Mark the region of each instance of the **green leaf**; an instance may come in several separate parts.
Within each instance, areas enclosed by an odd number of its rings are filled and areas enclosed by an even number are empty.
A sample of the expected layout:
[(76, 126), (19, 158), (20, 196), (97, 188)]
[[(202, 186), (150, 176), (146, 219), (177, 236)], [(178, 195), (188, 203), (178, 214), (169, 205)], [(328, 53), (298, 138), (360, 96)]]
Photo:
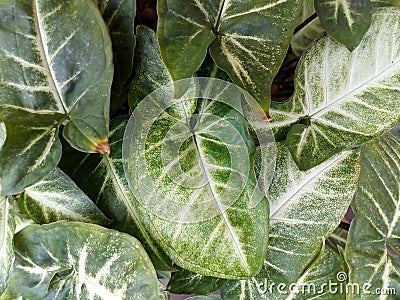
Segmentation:
[(4, 123), (0, 122), (0, 149), (1, 149), (6, 139), (6, 128)]
[(218, 101), (204, 102), (199, 114), (188, 118), (178, 118), (164, 111), (161, 115), (153, 108), (160, 104), (160, 97), (147, 97), (136, 109), (126, 131), (125, 157), (127, 161), (126, 170), (127, 179), (138, 203), (144, 205), (148, 214), (140, 218), (153, 237), (177, 265), (187, 270), (207, 276), (226, 278), (249, 278), (260, 270), (267, 249), (268, 235), (268, 204), (258, 189), (253, 170), (254, 143), (248, 132), (245, 120), (236, 109), (220, 102), (240, 99), (240, 91), (235, 88), (233, 93), (217, 85), (212, 88), (218, 95)]
[(221, 298), (217, 295), (201, 295), (199, 296), (195, 296), (184, 299), (186, 300), (220, 300)]
[(114, 76), (112, 88), (112, 92), (118, 95), (120, 94), (132, 71), (134, 51), (135, 45), (134, 22), (136, 14), (136, 1), (132, 0), (94, 0), (97, 4), (102, 15), (108, 27), (112, 43), (114, 62)]
[(139, 242), (134, 238), (126, 234), (91, 224), (67, 222), (62, 221), (46, 225), (30, 225), (14, 236), (15, 250), (15, 264), (10, 279), (10, 284), (12, 288), (25, 298), (30, 299), (148, 299), (159, 299), (158, 282), (154, 268), (149, 258)]
[[(110, 144), (111, 154), (108, 156), (101, 156), (97, 154), (87, 155), (81, 159), (71, 176), (77, 183), (82, 190), (90, 197), (112, 222), (111, 226), (116, 229), (131, 234), (140, 240), (150, 257), (157, 270), (170, 270), (172, 269), (170, 260), (152, 239), (139, 218), (138, 214), (138, 210), (143, 211), (143, 208), (135, 203), (134, 196), (130, 190), (125, 177), (122, 159), (122, 147), (123, 137), (128, 118), (126, 117), (120, 117), (111, 121), (110, 128)], [(77, 153), (68, 152), (66, 157), (67, 161)]]
[[(345, 290), (345, 282), (338, 281), (338, 276), (343, 274), (343, 262), (339, 254), (330, 248), (322, 247), (318, 255), (304, 271), (298, 280), (290, 283), (276, 282), (265, 276), (264, 270), (258, 275), (250, 280), (244, 281), (231, 281), (221, 288), (221, 296), (222, 300), (273, 299), (313, 299), (313, 298), (330, 300), (339, 299), (346, 299), (345, 293), (340, 293), (340, 285)], [(338, 289), (336, 293), (332, 292), (334, 288)]]
[(265, 263), (264, 276), (277, 283), (281, 282), (289, 284), (298, 281), (305, 267), (314, 260), (321, 248), (322, 243), (336, 228), (345, 214), (354, 194), (358, 177), (357, 165), (359, 156), (358, 151), (347, 151), (335, 156), (329, 160), (308, 171), (300, 171), (284, 143), (277, 143), (277, 166), (273, 181), (267, 194), (270, 204), (270, 221), (271, 227), (268, 253)]
[(14, 260), (13, 241), (13, 237), (15, 229), (15, 222), (14, 218), (15, 214), (12, 199), (8, 199), (7, 197), (0, 197), (0, 295), (3, 293), (7, 285), (10, 270)]
[(316, 40), (321, 37), (325, 34), (325, 30), (322, 26), (321, 21), (320, 23), (319, 18), (315, 18), (303, 28), (293, 35), (291, 42), (291, 47), (293, 52), (296, 56), (300, 57), (305, 50)]
[[(66, 123), (63, 133), (67, 140), (75, 147), (83, 151), (107, 153), (109, 91), (113, 75), (111, 42), (104, 22), (98, 10), (91, 1), (50, 1), (36, 0), (30, 1), (14, 0), (0, 6), (0, 70), (0, 120), (7, 125), (7, 139), (1, 155), (1, 162), (3, 166), (2, 175), (9, 177), (3, 181), (3, 194), (22, 192), (23, 188), (42, 178), (57, 164), (59, 157), (59, 142), (57, 138), (57, 129), (62, 122)], [(12, 177), (9, 173), (9, 160), (14, 158), (17, 168)], [(35, 175), (26, 170), (36, 171)]]
[(349, 0), (315, 0), (315, 7), (320, 20), (327, 33), (340, 43), (344, 44), (349, 51), (353, 51), (360, 43), (364, 35), (367, 31), (371, 23), (372, 11), (372, 5), (370, 0), (359, 0), (355, 1)]
[(199, 274), (194, 273), (184, 269), (182, 269), (172, 273), (171, 278), (168, 284), (167, 288), (171, 293), (176, 294), (198, 294), (205, 295), (214, 292), (220, 288), (227, 280), (224, 279), (213, 277), (206, 276)]
[(18, 202), (21, 210), (37, 223), (43, 224), (50, 223), (62, 220), (73, 221), (77, 221), (105, 225), (109, 224), (109, 220), (104, 215), (89, 198), (78, 187), (68, 176), (63, 173), (60, 169), (56, 168), (51, 173), (38, 183), (25, 189), (24, 193), (20, 195)]
[[(163, 0), (158, 2), (158, 11), (159, 19), (157, 33), (163, 59), (174, 81), (191, 77), (200, 67), (206, 56), (208, 49), (217, 66), (226, 72), (235, 83), (246, 90), (258, 101), (264, 112), (268, 114), (270, 102), (270, 90), (272, 81), (278, 70), (285, 56), (296, 21), (295, 17), (299, 4), (298, 0), (264, 1), (257, 0), (245, 1), (231, 1), (221, 0), (217, 1), (193, 0), (183, 2), (175, 0)], [(183, 92), (178, 90), (175, 95), (180, 96)]]
[[(154, 31), (145, 26), (137, 26), (137, 36), (138, 44), (135, 50), (136, 63), (134, 73), (135, 77), (130, 88), (128, 100), (131, 110), (134, 110), (137, 105), (147, 96), (159, 88), (165, 85), (171, 84), (173, 81), (161, 57), (159, 45)], [(178, 115), (190, 115), (196, 110), (196, 100), (186, 101), (180, 103), (188, 107), (182, 109), (181, 105), (175, 105), (172, 107)], [(194, 84), (192, 88), (189, 89), (185, 95), (186, 96), (190, 95), (197, 86)], [(171, 96), (166, 97), (172, 97), (172, 92), (170, 92)]]
[(299, 167), (303, 170), (310, 169), (343, 150), (357, 146), (385, 132), (394, 126), (400, 120), (400, 108), (398, 101), (400, 94), (400, 55), (398, 37), (400, 33), (400, 10), (393, 8), (383, 8), (375, 11), (371, 27), (356, 50), (351, 53), (343, 46), (329, 37), (322, 38), (303, 54), (296, 71), (295, 92), (289, 101), (281, 105), (276, 105), (275, 121), (271, 125), (276, 132), (285, 131), (291, 126), (287, 138), (289, 149)]
[[(377, 299), (374, 294), (376, 288), (385, 289), (390, 294), (390, 287), (400, 291), (400, 281), (399, 244), (400, 224), (399, 220), (400, 212), (400, 166), (399, 162), (400, 152), (400, 135), (391, 132), (386, 135), (362, 147), (361, 156), (361, 169), (360, 182), (352, 204), (353, 209), (356, 216), (351, 223), (345, 255), (350, 271), (350, 282), (359, 284), (362, 290), (363, 285), (368, 285), (371, 295), (354, 295), (354, 299)], [(395, 299), (399, 296), (389, 294), (385, 299)]]

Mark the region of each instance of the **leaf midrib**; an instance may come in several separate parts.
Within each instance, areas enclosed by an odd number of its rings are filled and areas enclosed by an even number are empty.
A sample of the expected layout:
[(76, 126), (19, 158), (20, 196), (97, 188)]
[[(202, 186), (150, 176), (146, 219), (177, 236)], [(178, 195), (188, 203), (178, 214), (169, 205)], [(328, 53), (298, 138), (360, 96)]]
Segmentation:
[(198, 136), (194, 131), (193, 135), (193, 139), (197, 150), (198, 157), (200, 164), (200, 166), (204, 173), (204, 175), (208, 183), (207, 186), (208, 186), (217, 206), (223, 221), (231, 237), (234, 246), (239, 256), (243, 266), (248, 274), (251, 274), (250, 270), (249, 270), (246, 258), (241, 249), (239, 242), (236, 237), (234, 230), (231, 225), (226, 215), (224, 210), (221, 206), (218, 200), (216, 193), (212, 187), (211, 182), (212, 182), (211, 177), (206, 167), (206, 162), (204, 162), (204, 155), (199, 145)]
[(50, 89), (53, 91), (53, 96), (60, 106), (59, 107), (65, 115), (68, 110), (66, 105), (62, 98), (62, 94), (58, 87), (56, 78), (53, 70), (50, 66), (51, 64), (47, 46), (44, 40), (46, 36), (43, 26), (40, 21), (40, 13), (38, 7), (38, 0), (34, 0), (33, 6), (34, 10), (33, 15), (37, 38), (37, 47), (41, 57), (42, 63), (44, 64), (44, 68), (48, 71), (47, 77)]

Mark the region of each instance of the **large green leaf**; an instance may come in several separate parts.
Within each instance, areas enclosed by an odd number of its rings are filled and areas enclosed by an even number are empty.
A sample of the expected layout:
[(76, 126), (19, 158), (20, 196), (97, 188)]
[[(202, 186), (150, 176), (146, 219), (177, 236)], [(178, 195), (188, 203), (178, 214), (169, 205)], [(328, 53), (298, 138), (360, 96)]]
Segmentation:
[(355, 1), (349, 0), (315, 0), (315, 7), (320, 20), (325, 29), (329, 35), (339, 42), (343, 44), (351, 51), (352, 51), (358, 46), (364, 35), (367, 31), (371, 23), (372, 11), (372, 5), (370, 0), (359, 0)]
[(303, 28), (294, 34), (291, 40), (291, 47), (293, 52), (296, 56), (300, 57), (305, 50), (310, 47), (310, 46), (316, 39), (320, 38), (325, 35), (325, 30), (322, 25), (318, 17), (317, 17), (311, 21)]
[(227, 280), (219, 278), (212, 277), (206, 276), (199, 274), (194, 273), (184, 269), (181, 269), (175, 272), (172, 272), (170, 281), (169, 280), (167, 289), (172, 293), (177, 294), (196, 294), (205, 295), (214, 292), (220, 288)]
[[(126, 173), (130, 186), (136, 197), (136, 201), (144, 205), (148, 214), (140, 216), (143, 224), (171, 258), (180, 266), (188, 270), (207, 276), (227, 278), (243, 278), (250, 277), (259, 271), (266, 253), (268, 238), (268, 205), (265, 198), (260, 195), (253, 172), (254, 143), (248, 132), (245, 119), (240, 115), (240, 93), (238, 89), (231, 90), (218, 80), (209, 93), (209, 99), (219, 99), (211, 102), (206, 101), (202, 103), (199, 114), (190, 118), (169, 113), (165, 109), (162, 114), (158, 108), (163, 100), (163, 90), (151, 95), (141, 102), (134, 112), (125, 134), (126, 140), (124, 156), (127, 160)], [(239, 100), (235, 108), (226, 105), (235, 100)], [(182, 100), (165, 99), (174, 104)]]
[[(377, 288), (381, 289), (383, 293), (379, 299), (399, 299), (390, 288), (400, 291), (400, 279), (399, 246), (400, 224), (399, 220), (400, 212), (400, 134), (395, 135), (393, 131), (386, 135), (362, 147), (361, 158), (361, 171), (360, 182), (352, 206), (356, 216), (352, 221), (345, 253), (350, 271), (350, 282), (358, 284), (361, 290), (366, 286), (370, 294), (353, 295), (354, 299), (377, 299), (375, 293)], [(383, 295), (385, 290), (388, 295)]]
[(290, 283), (280, 282), (276, 282), (265, 276), (264, 270), (258, 275), (249, 280), (235, 281), (230, 281), (221, 288), (221, 296), (222, 300), (242, 300), (281, 299), (324, 299), (331, 300), (338, 299), (342, 300), (346, 299), (345, 292), (339, 292), (341, 286), (344, 291), (346, 282), (339, 280), (338, 277), (345, 276), (343, 272), (343, 263), (339, 254), (329, 248), (322, 247), (319, 254), (309, 266), (304, 266), (305, 270), (298, 280)]
[[(140, 240), (153, 262), (157, 270), (171, 270), (171, 261), (153, 240), (148, 233), (138, 216), (138, 210), (145, 210), (134, 201), (134, 196), (128, 187), (128, 183), (125, 178), (122, 160), (122, 145), (125, 128), (127, 121), (127, 117), (120, 117), (111, 121), (110, 128), (110, 144), (111, 154), (108, 156), (101, 156), (97, 154), (86, 155), (76, 166), (71, 176), (88, 196), (95, 201), (98, 206), (112, 222), (111, 226), (116, 229), (131, 234)], [(66, 152), (67, 163), (76, 153)]]
[(295, 93), (289, 101), (275, 107), (280, 110), (274, 112), (276, 122), (271, 124), (276, 132), (287, 131), (290, 126), (287, 138), (289, 149), (300, 168), (305, 170), (319, 164), (340, 151), (359, 145), (388, 130), (396, 124), (400, 118), (400, 108), (398, 101), (400, 94), (400, 43), (398, 37), (400, 33), (400, 11), (396, 8), (383, 8), (375, 11), (371, 27), (355, 51), (351, 53), (345, 47), (329, 37), (322, 38), (306, 51), (300, 61), (296, 73)]
[(114, 94), (120, 94), (124, 85), (127, 81), (131, 73), (133, 66), (133, 58), (135, 45), (134, 22), (136, 14), (136, 1), (132, 0), (93, 0), (96, 2), (109, 30), (110, 35), (112, 42), (114, 61), (114, 76), (112, 90)]
[[(67, 140), (75, 147), (83, 151), (107, 153), (109, 93), (113, 72), (111, 42), (104, 22), (96, 6), (90, 1), (71, 1), (16, 0), (3, 2), (0, 6), (0, 70), (0, 118), (7, 126), (7, 140), (1, 154), (3, 185), (3, 194), (19, 193), (25, 187), (44, 177), (58, 162), (60, 149), (56, 130), (62, 121), (66, 123), (63, 133)], [(17, 167), (10, 173), (10, 163)]]
[[(240, 1), (215, 0), (211, 1), (201, 0), (180, 1), (176, 0), (163, 0), (158, 2), (158, 9), (159, 19), (157, 33), (163, 59), (173, 79), (177, 80), (191, 77), (201, 65), (206, 55), (208, 49), (218, 67), (226, 71), (234, 82), (245, 89), (259, 102), (265, 113), (269, 112), (271, 83), (283, 60), (296, 22), (295, 17), (299, 2), (298, 0), (262, 1), (258, 0)], [(179, 96), (181, 91), (177, 91)]]
[(90, 199), (77, 186), (68, 176), (63, 173), (60, 169), (56, 168), (51, 173), (38, 183), (25, 189), (24, 193), (19, 196), (19, 206), (24, 213), (37, 223), (43, 224), (62, 220), (86, 222), (102, 225), (107, 225), (109, 221)]
[(154, 268), (149, 258), (139, 242), (132, 236), (91, 224), (67, 222), (62, 221), (46, 225), (30, 225), (14, 236), (15, 250), (15, 262), (10, 279), (11, 288), (27, 299), (139, 299), (159, 299), (158, 282)]
[(289, 284), (298, 281), (306, 266), (314, 260), (321, 248), (322, 243), (337, 227), (344, 215), (353, 197), (359, 173), (357, 167), (359, 154), (357, 150), (344, 152), (335, 156), (329, 160), (308, 171), (300, 171), (284, 143), (277, 143), (277, 167), (268, 195), (271, 213), (270, 218), (271, 228), (268, 253), (263, 271), (264, 278), (268, 278), (274, 282)]
[(0, 295), (3, 293), (6, 287), (9, 275), (10, 270), (14, 260), (13, 241), (13, 237), (15, 229), (15, 222), (14, 218), (15, 214), (12, 199), (8, 199), (7, 197), (0, 197)]

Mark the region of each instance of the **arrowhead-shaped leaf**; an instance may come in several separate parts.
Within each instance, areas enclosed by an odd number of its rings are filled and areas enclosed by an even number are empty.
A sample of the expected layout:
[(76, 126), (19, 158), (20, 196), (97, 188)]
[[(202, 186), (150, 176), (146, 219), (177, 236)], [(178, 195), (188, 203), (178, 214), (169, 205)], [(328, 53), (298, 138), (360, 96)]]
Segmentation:
[(15, 235), (15, 262), (10, 279), (10, 287), (26, 299), (143, 299), (159, 299), (159, 288), (155, 270), (149, 258), (139, 242), (132, 236), (91, 224), (67, 222), (62, 221), (46, 225), (30, 225)]
[[(199, 114), (188, 118), (175, 116), (164, 111), (161, 115), (153, 108), (158, 106), (162, 100), (156, 95), (166, 95), (162, 92), (145, 98), (134, 112), (132, 120), (125, 134), (127, 140), (125, 156), (127, 160), (126, 175), (137, 202), (145, 205), (148, 215), (141, 215), (142, 222), (168, 255), (180, 266), (191, 271), (207, 276), (227, 278), (247, 278), (257, 273), (260, 269), (264, 258), (268, 240), (268, 205), (263, 196), (257, 204), (252, 201), (260, 194), (253, 172), (254, 143), (248, 132), (245, 119), (232, 107), (218, 101), (204, 102)], [(220, 101), (224, 98), (228, 101), (241, 98), (239, 90), (235, 89), (235, 95), (221, 87), (214, 86)], [(151, 128), (148, 134), (146, 130)]]
[[(122, 159), (122, 147), (123, 137), (128, 118), (126, 117), (121, 117), (111, 121), (110, 126), (110, 142), (111, 154), (107, 156), (101, 156), (97, 154), (89, 154), (82, 158), (73, 172), (71, 176), (88, 196), (95, 201), (97, 205), (112, 221), (111, 226), (116, 229), (130, 234), (138, 238), (141, 242), (158, 270), (172, 270), (172, 264), (170, 260), (152, 239), (139, 218), (138, 214), (138, 210), (145, 210), (134, 201), (134, 196), (130, 190), (125, 177)], [(66, 159), (69, 161), (76, 153), (68, 152)]]
[(13, 205), (13, 201), (5, 197), (0, 197), (0, 295), (3, 293), (7, 285), (10, 270), (14, 260), (13, 239), (15, 228), (15, 221), (14, 219), (15, 213)]
[[(215, 0), (211, 1), (199, 0), (182, 1), (172, 0), (158, 1), (158, 8), (159, 20), (157, 33), (163, 59), (174, 81), (189, 78), (198, 70), (205, 58), (208, 48), (217, 66), (227, 72), (233, 81), (251, 94), (260, 104), (264, 111), (268, 113), (270, 102), (270, 90), (272, 81), (284, 58), (296, 22), (295, 17), (300, 1), (294, 0), (268, 1), (253, 0), (249, 1), (239, 1)], [(178, 96), (182, 95), (178, 90)]]
[[(374, 293), (377, 288), (390, 293), (390, 288), (400, 290), (400, 279), (399, 246), (400, 224), (399, 218), (400, 214), (400, 133), (391, 132), (386, 135), (362, 147), (361, 156), (361, 171), (360, 182), (352, 204), (353, 209), (356, 216), (351, 223), (346, 251), (346, 258), (350, 271), (350, 282), (358, 284), (361, 288), (369, 284), (369, 292)], [(376, 299), (376, 296), (370, 295), (353, 295), (354, 299)], [(394, 295), (392, 289), (392, 294), (387, 294), (387, 299), (395, 299), (399, 296)]]
[[(273, 113), (276, 118), (276, 122), (271, 124), (275, 131), (287, 131), (288, 127), (292, 124), (287, 137), (287, 143), (294, 159), (301, 169), (306, 170), (319, 164), (340, 151), (357, 146), (385, 132), (394, 126), (400, 118), (400, 107), (398, 100), (400, 96), (400, 41), (398, 37), (400, 33), (400, 10), (393, 8), (383, 8), (375, 11), (371, 26), (358, 47), (351, 53), (342, 45), (329, 37), (322, 38), (306, 51), (300, 61), (296, 71), (295, 93), (290, 100), (282, 105), (275, 105), (278, 110)], [(300, 120), (299, 124), (294, 124)]]
[(120, 94), (131, 73), (133, 66), (133, 60), (135, 44), (134, 23), (136, 12), (136, 0), (94, 0), (98, 7), (105, 21), (109, 31), (112, 42), (114, 61), (114, 76), (112, 88), (112, 92), (115, 94)]
[(367, 31), (371, 23), (372, 11), (372, 5), (370, 0), (359, 0), (355, 1), (351, 0), (315, 0), (315, 7), (320, 20), (327, 33), (336, 40), (346, 46), (351, 52), (358, 46), (364, 35)]
[(321, 244), (336, 228), (345, 214), (354, 194), (358, 177), (357, 165), (359, 156), (358, 151), (347, 151), (335, 156), (329, 160), (308, 171), (300, 171), (284, 143), (277, 143), (277, 166), (273, 181), (269, 189), (268, 195), (271, 213), (270, 218), (271, 229), (269, 247), (265, 264), (265, 277), (277, 283), (281, 282), (289, 284), (298, 280), (304, 270), (304, 266), (309, 265), (321, 249)]
[[(107, 152), (109, 93), (113, 74), (111, 42), (104, 22), (96, 6), (90, 1), (49, 1), (37, 0), (25, 1), (19, 0), (3, 3), (0, 7), (0, 70), (0, 120), (6, 123), (7, 131), (7, 140), (1, 154), (3, 185), (3, 194), (13, 194), (21, 192), (23, 188), (42, 178), (57, 164), (60, 154), (60, 147), (57, 135), (58, 126), (64, 121), (68, 121), (62, 133), (70, 143), (79, 150), (90, 152)], [(10, 164), (17, 167), (10, 171)]]
[(77, 221), (91, 223), (102, 225), (107, 225), (109, 221), (86, 194), (84, 194), (72, 180), (59, 169), (57, 167), (47, 176), (36, 184), (25, 189), (24, 193), (19, 198), (19, 206), (21, 210), (36, 222), (41, 224), (54, 222), (62, 220), (73, 221)]

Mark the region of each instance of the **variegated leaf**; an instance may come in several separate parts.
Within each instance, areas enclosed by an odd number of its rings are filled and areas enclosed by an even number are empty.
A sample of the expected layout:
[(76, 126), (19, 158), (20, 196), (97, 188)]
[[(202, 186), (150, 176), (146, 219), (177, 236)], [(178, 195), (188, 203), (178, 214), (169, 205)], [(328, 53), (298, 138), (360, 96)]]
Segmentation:
[[(268, 240), (268, 204), (257, 189), (253, 171), (254, 143), (247, 130), (245, 119), (232, 107), (218, 101), (204, 102), (199, 114), (189, 119), (184, 117), (178, 118), (165, 112), (161, 114), (149, 108), (155, 107), (159, 97), (147, 97), (136, 109), (125, 134), (127, 142), (124, 156), (127, 160), (126, 173), (129, 184), (136, 197), (136, 203), (146, 205), (147, 215), (140, 215), (142, 222), (168, 255), (182, 268), (207, 276), (226, 278), (249, 278), (260, 270), (264, 258)], [(220, 101), (225, 97), (227, 102), (238, 98), (240, 106), (240, 92), (236, 89), (234, 94), (215, 85), (213, 89), (218, 95)], [(217, 99), (210, 95), (209, 99)], [(252, 201), (259, 198), (259, 202)]]
[(385, 132), (395, 125), (400, 118), (400, 108), (398, 101), (400, 94), (400, 41), (398, 37), (400, 33), (400, 10), (393, 8), (382, 8), (375, 11), (371, 27), (355, 51), (351, 53), (343, 46), (329, 37), (322, 38), (303, 54), (296, 71), (295, 93), (290, 100), (282, 105), (276, 105), (275, 121), (271, 125), (277, 133), (286, 132), (290, 126), (287, 138), (289, 149), (300, 168), (306, 170), (319, 164), (340, 151), (359, 145)]
[(371, 23), (372, 11), (372, 5), (370, 0), (359, 0), (355, 1), (351, 0), (315, 0), (315, 7), (320, 20), (327, 33), (340, 43), (344, 44), (351, 52), (358, 46), (364, 35), (367, 31)]
[(13, 200), (6, 197), (0, 197), (0, 295), (3, 293), (7, 285), (10, 270), (14, 260), (13, 241), (13, 237), (15, 229), (15, 213), (13, 205)]
[(186, 298), (185, 300), (220, 300), (221, 298), (220, 296), (216, 295), (197, 295), (199, 296), (194, 296)]
[(14, 236), (15, 250), (15, 262), (9, 283), (11, 288), (26, 299), (106, 299), (159, 299), (159, 288), (155, 270), (149, 258), (139, 242), (131, 236), (112, 230), (106, 229), (96, 225), (61, 221), (46, 225), (30, 225)]
[[(272, 81), (285, 56), (296, 21), (295, 17), (300, 1), (294, 0), (265, 1), (255, 0), (248, 1), (228, 0), (215, 0), (211, 1), (199, 0), (182, 1), (172, 0), (158, 1), (158, 8), (159, 20), (157, 33), (163, 59), (173, 79), (177, 80), (191, 77), (201, 65), (209, 48), (210, 53), (218, 67), (226, 71), (234, 82), (245, 89), (258, 101), (264, 112), (268, 114), (270, 102), (270, 90)], [(177, 95), (181, 96), (181, 91), (177, 91)]]
[[(28, 174), (34, 177), (28, 170), (43, 169), (36, 174), (36, 181), (55, 167), (60, 153), (52, 154), (59, 149), (52, 149), (51, 141), (58, 143), (55, 139), (57, 128), (64, 120), (66, 124), (63, 134), (73, 146), (83, 151), (108, 153), (107, 139), (108, 129), (109, 93), (113, 74), (111, 42), (104, 22), (96, 6), (90, 1), (72, 1), (14, 0), (3, 2), (0, 7), (0, 79), (0, 120), (6, 123), (8, 135), (5, 148), (12, 154), (7, 160), (25, 156), (24, 162), (25, 166), (24, 173), (18, 168), (13, 172), (16, 178)], [(8, 187), (5, 193), (21, 193), (21, 181), (8, 174), (8, 166), (3, 167), (2, 176), (8, 176)], [(18, 126), (26, 133), (24, 137), (12, 127)], [(26, 180), (24, 187), (35, 182), (32, 177)], [(3, 152), (1, 156), (3, 165), (8, 163)], [(21, 143), (12, 144), (7, 140), (16, 141), (16, 134)], [(28, 139), (29, 133), (37, 137)], [(22, 164), (17, 161), (13, 165)], [(42, 152), (47, 158), (43, 159)]]
[[(131, 234), (140, 240), (150, 257), (157, 270), (169, 270), (174, 269), (170, 260), (152, 239), (139, 218), (137, 210), (141, 210), (144, 215), (144, 209), (134, 201), (134, 196), (130, 190), (124, 174), (122, 158), (122, 147), (123, 137), (127, 121), (127, 117), (120, 117), (110, 122), (110, 142), (111, 154), (108, 156), (102, 156), (95, 154), (87, 155), (77, 162), (75, 169), (70, 175), (77, 183), (82, 190), (90, 197), (112, 222), (111, 226), (116, 229)], [(69, 163), (70, 159), (79, 153), (68, 151), (65, 158), (67, 162), (62, 162), (62, 166)]]
[(277, 283), (282, 282), (288, 284), (295, 282), (300, 278), (305, 266), (310, 264), (320, 251), (322, 242), (334, 231), (343, 217), (353, 197), (358, 177), (357, 165), (359, 156), (357, 150), (344, 152), (308, 171), (300, 171), (284, 143), (277, 143), (277, 166), (273, 181), (269, 189), (268, 197), (270, 204), (270, 221), (271, 227), (269, 245), (264, 271), (264, 276)]
[[(338, 280), (338, 274), (342, 274), (344, 269), (343, 262), (339, 254), (327, 247), (322, 247), (314, 260), (306, 267), (300, 278), (296, 281), (282, 285), (282, 282), (276, 282), (265, 276), (265, 270), (250, 280), (234, 281), (229, 282), (221, 288), (221, 296), (222, 300), (252, 300), (273, 299), (300, 300), (315, 299), (342, 300), (346, 299), (345, 291), (346, 283)], [(339, 292), (341, 287), (344, 292)], [(335, 293), (335, 287), (338, 291)]]
[(114, 76), (112, 88), (113, 94), (120, 94), (132, 71), (133, 65), (133, 58), (135, 45), (134, 22), (136, 14), (136, 0), (94, 0), (98, 7), (109, 29), (110, 36), (112, 41), (113, 54), (114, 58)]
[(91, 223), (102, 225), (106, 225), (110, 222), (86, 194), (84, 194), (72, 180), (64, 173), (60, 169), (56, 168), (45, 178), (34, 185), (27, 188), (19, 197), (19, 206), (21, 210), (37, 223), (41, 224), (54, 222), (62, 220), (73, 221), (77, 221)]
[[(391, 132), (362, 147), (361, 156), (361, 171), (360, 182), (356, 194), (352, 203), (352, 207), (356, 216), (351, 223), (348, 241), (345, 252), (346, 259), (350, 270), (350, 282), (357, 284), (362, 288), (367, 286), (369, 294), (364, 293), (357, 295), (353, 295), (353, 299), (398, 299), (394, 292), (400, 292), (400, 265), (399, 261), (400, 211), (400, 133)], [(381, 297), (374, 294), (378, 289), (382, 291)]]
[(195, 294), (206, 295), (214, 292), (220, 288), (227, 280), (219, 278), (206, 276), (199, 274), (194, 273), (184, 269), (181, 269), (175, 272), (172, 272), (170, 280), (169, 280), (167, 289), (174, 294)]

